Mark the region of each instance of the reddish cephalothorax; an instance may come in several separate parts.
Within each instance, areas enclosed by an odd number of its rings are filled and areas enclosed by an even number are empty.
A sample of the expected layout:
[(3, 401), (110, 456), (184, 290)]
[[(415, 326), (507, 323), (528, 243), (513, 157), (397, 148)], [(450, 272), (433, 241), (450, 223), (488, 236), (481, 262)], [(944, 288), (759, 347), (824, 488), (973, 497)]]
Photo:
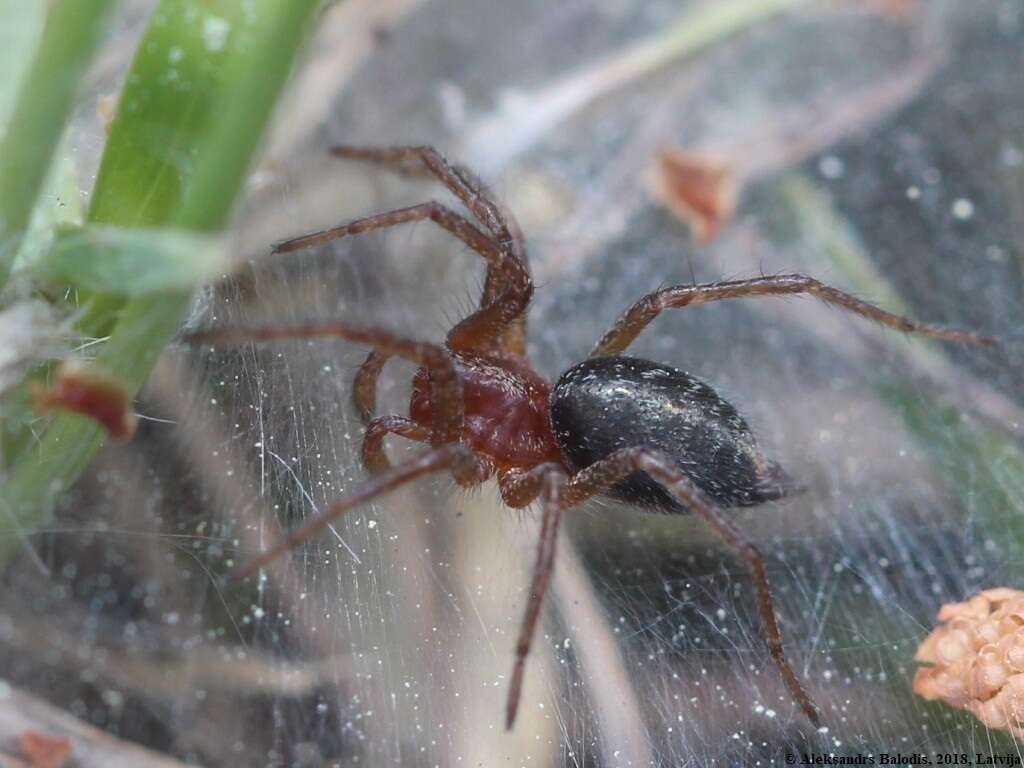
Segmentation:
[[(502, 471), (528, 469), (546, 462), (561, 464), (561, 456), (551, 425), (549, 402), (550, 388), (547, 382), (534, 371), (518, 356), (493, 352), (489, 354), (474, 354), (460, 353), (453, 355), (461, 382), (464, 407), (463, 443), (492, 460), (495, 469)], [(410, 419), (427, 428), (433, 423), (428, 369), (419, 369), (414, 377), (410, 409)]]
[[(449, 470), (461, 485), (476, 485), (495, 474), (505, 504), (518, 509), (539, 500), (542, 510), (541, 531), (527, 606), (518, 638), (506, 709), (506, 724), (510, 729), (516, 717), (524, 667), (552, 571), (561, 512), (597, 495), (605, 493), (648, 510), (698, 515), (739, 554), (751, 570), (763, 629), (772, 658), (791, 694), (812, 723), (819, 723), (818, 713), (784, 655), (762, 556), (724, 513), (723, 507), (752, 505), (783, 497), (795, 488), (779, 467), (762, 455), (745, 420), (708, 385), (672, 367), (621, 355), (639, 333), (664, 310), (732, 298), (805, 293), (895, 329), (957, 342), (991, 344), (985, 336), (915, 322), (885, 311), (801, 274), (663, 288), (638, 300), (601, 339), (586, 360), (568, 369), (552, 387), (530, 367), (526, 354), (526, 312), (533, 290), (524, 243), (514, 220), (470, 171), (450, 164), (429, 146), (374, 149), (337, 147), (336, 156), (394, 166), (401, 171), (433, 174), (459, 199), (480, 226), (436, 201), (371, 216), (279, 244), (276, 253), (289, 252), (376, 229), (429, 219), (454, 235), (484, 259), (488, 267), (480, 308), (450, 330), (443, 344), (417, 341), (386, 331), (337, 320), (289, 327), (215, 329), (191, 335), (192, 342), (224, 343), (333, 336), (373, 348), (353, 381), (353, 403), (366, 425), (361, 457), (372, 477), (367, 483), (291, 533), (283, 541), (231, 573), (236, 578), (247, 576), (314, 534), (353, 507), (425, 474)], [(375, 416), (377, 379), (392, 355), (417, 364), (409, 416)], [(385, 453), (383, 438), (394, 434), (431, 446), (419, 456), (392, 468)]]

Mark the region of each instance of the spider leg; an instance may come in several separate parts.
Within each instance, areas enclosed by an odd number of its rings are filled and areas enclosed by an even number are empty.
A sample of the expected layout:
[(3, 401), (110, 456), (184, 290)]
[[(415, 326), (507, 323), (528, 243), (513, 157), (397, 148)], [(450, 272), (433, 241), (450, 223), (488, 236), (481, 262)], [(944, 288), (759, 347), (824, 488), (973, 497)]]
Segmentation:
[[(510, 211), (499, 202), (490, 189), (471, 171), (463, 166), (455, 166), (455, 170), (467, 185), (477, 190), (480, 195), (493, 201), (500, 214), (505, 220), (506, 226), (511, 236), (510, 247), (514, 250), (515, 256), (524, 266), (529, 274), (529, 264), (523, 236), (517, 221)], [(522, 312), (502, 332), (499, 344), (503, 350), (522, 357), (526, 356), (527, 326), (526, 312)], [(488, 269), (480, 304), (481, 308), (497, 301), (507, 286), (502, 274), (497, 270)]]
[[(481, 307), (496, 303), (501, 297), (498, 289), (508, 281), (503, 273), (512, 262), (492, 240), (472, 223), (440, 203), (431, 201), (421, 204), (359, 219), (339, 226), (297, 237), (278, 244), (273, 249), (275, 253), (287, 253), (375, 230), (423, 220), (431, 220), (458, 238), (487, 261), (488, 267)], [(376, 384), (388, 356), (376, 350), (370, 354), (358, 373), (354, 383), (353, 396), (356, 408), (364, 424), (372, 418), (375, 411), (375, 394)], [(521, 354), (525, 351), (524, 322), (521, 311), (518, 321), (512, 323), (502, 338), (502, 347), (508, 351)]]
[(538, 622), (544, 597), (549, 586), (554, 566), (558, 531), (562, 512), (566, 507), (562, 500), (567, 476), (561, 468), (553, 464), (543, 464), (526, 473), (503, 475), (499, 480), (502, 495), (506, 502), (518, 507), (526, 506), (539, 495), (542, 507), (542, 520), (527, 606), (516, 644), (515, 658), (506, 705), (506, 727), (509, 731), (514, 724), (520, 700), (526, 659), (530, 651)]
[[(501, 260), (501, 253), (496, 245), (472, 223), (440, 203), (428, 202), (421, 204), (359, 219), (339, 226), (289, 239), (274, 246), (273, 253), (286, 253), (324, 244), (339, 239), (375, 230), (423, 220), (431, 220), (457, 237), (470, 248), (480, 254), (488, 263), (488, 282)], [(378, 350), (373, 350), (360, 368), (354, 380), (353, 401), (362, 422), (367, 425), (375, 414), (377, 380), (389, 356)]]
[(482, 256), (491, 269), (497, 267), (502, 260), (501, 250), (491, 239), (471, 222), (435, 200), (361, 218), (338, 226), (289, 239), (273, 246), (273, 253), (288, 253), (376, 230), (426, 220), (432, 221), (458, 238), (470, 248)]
[(663, 310), (685, 307), (725, 299), (758, 296), (796, 294), (810, 294), (829, 304), (834, 305), (897, 330), (949, 341), (987, 346), (995, 343), (991, 338), (974, 332), (955, 330), (938, 325), (922, 323), (888, 312), (800, 273), (759, 278), (706, 284), (673, 286), (649, 294), (634, 304), (601, 339), (590, 353), (591, 357), (620, 354)]
[(383, 441), (384, 437), (389, 434), (395, 434), (410, 440), (423, 443), (430, 443), (430, 431), (424, 427), (406, 418), (398, 416), (386, 416), (372, 419), (367, 425), (362, 444), (361, 453), (362, 462), (372, 476), (377, 476), (392, 468), (384, 450)]
[(473, 350), (488, 346), (501, 339), (510, 326), (520, 328), (518, 335), (511, 334), (509, 352), (525, 346), (521, 339), (524, 311), (532, 295), (533, 285), (523, 260), (505, 247), (501, 247), (469, 221), (438, 202), (433, 201), (366, 217), (328, 229), (301, 236), (276, 244), (274, 253), (288, 253), (371, 231), (424, 220), (431, 220), (457, 237), (486, 261), (488, 266), (484, 292), (479, 310), (455, 326), (449, 334), (449, 346), (455, 349)]
[(184, 337), (192, 343), (227, 344), (288, 339), (304, 339), (322, 337), (334, 337), (371, 346), (384, 354), (398, 356), (429, 369), (431, 373), (432, 398), (434, 403), (432, 433), (429, 441), (435, 446), (459, 442), (462, 435), (464, 408), (462, 386), (450, 354), (443, 346), (410, 340), (386, 331), (356, 325), (343, 321), (324, 322), (313, 322), (291, 327), (229, 327), (196, 332)]
[(513, 240), (506, 213), (486, 193), (482, 193), (482, 185), (465, 169), (451, 165), (437, 150), (429, 146), (403, 146), (383, 148), (360, 147), (340, 145), (331, 147), (330, 153), (338, 157), (389, 166), (398, 171), (411, 175), (421, 175), (425, 172), (435, 176), (500, 242)]
[(369, 354), (358, 370), (353, 381), (353, 404), (363, 424), (368, 426), (376, 411), (376, 389), (378, 379), (390, 355), (374, 349)]
[(747, 564), (752, 575), (763, 632), (772, 658), (790, 692), (810, 721), (816, 726), (821, 723), (817, 709), (799, 681), (785, 656), (762, 555), (723, 514), (720, 508), (710, 501), (678, 467), (672, 460), (659, 453), (640, 448), (627, 448), (618, 451), (596, 462), (570, 478), (564, 497), (564, 507), (573, 507), (635, 471), (643, 471), (661, 483), (665, 489), (710, 526), (724, 542), (733, 547)]
[(556, 472), (566, 476), (565, 470), (556, 463), (546, 463), (535, 466), (528, 471), (510, 470), (503, 470), (498, 477), (498, 482), (500, 494), (505, 505), (513, 509), (521, 509), (534, 502), (543, 489), (545, 479), (551, 474)]
[(373, 477), (357, 490), (333, 504), (325, 511), (306, 522), (270, 549), (233, 569), (226, 577), (230, 580), (238, 580), (249, 576), (273, 560), (310, 538), (334, 520), (355, 507), (424, 475), (450, 469), (456, 476), (476, 473), (477, 460), (470, 449), (458, 444), (451, 444), (435, 448), (402, 464)]
[[(390, 469), (391, 465), (383, 446), (383, 439), (389, 434), (396, 434), (407, 439), (423, 443), (430, 443), (430, 430), (411, 420), (400, 416), (386, 416), (376, 418), (370, 421), (366, 429), (361, 449), (362, 462), (372, 476), (378, 475)], [(490, 458), (477, 454), (475, 470), (472, 474), (456, 475), (456, 482), (461, 486), (465, 487), (478, 485), (490, 478), (494, 471), (494, 463)]]
[[(478, 349), (496, 342), (506, 351), (521, 356), (525, 354), (526, 319), (525, 310), (533, 291), (526, 249), (520, 228), (511, 213), (496, 201), (489, 188), (465, 167), (450, 164), (436, 149), (428, 146), (414, 146), (383, 148), (336, 146), (331, 149), (332, 154), (339, 157), (390, 166), (394, 170), (412, 175), (432, 174), (448, 189), (493, 236), (493, 241), (507, 257), (507, 263), (489, 267), (478, 313), (459, 324), (450, 334), (448, 342), (453, 349)], [(485, 308), (496, 307), (486, 314)]]

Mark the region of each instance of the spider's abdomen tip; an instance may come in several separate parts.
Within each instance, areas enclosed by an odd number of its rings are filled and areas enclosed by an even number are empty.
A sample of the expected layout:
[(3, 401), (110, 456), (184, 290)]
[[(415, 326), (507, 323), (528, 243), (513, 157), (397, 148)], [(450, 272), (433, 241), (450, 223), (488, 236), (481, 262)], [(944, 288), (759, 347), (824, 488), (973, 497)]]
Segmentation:
[(804, 493), (808, 490), (806, 486), (796, 481), (774, 461), (766, 461), (756, 485), (758, 491), (764, 501), (770, 501)]
[[(645, 448), (671, 457), (682, 471), (715, 502), (723, 506), (750, 506), (792, 495), (799, 488), (779, 466), (764, 459), (744, 418), (710, 386), (680, 370), (659, 363), (623, 356), (591, 358), (567, 370), (553, 388), (551, 398), (551, 421), (565, 459), (576, 472), (623, 448)], [(678, 512), (685, 511), (662, 486), (640, 471), (613, 486), (608, 495), (635, 505), (661, 511)]]

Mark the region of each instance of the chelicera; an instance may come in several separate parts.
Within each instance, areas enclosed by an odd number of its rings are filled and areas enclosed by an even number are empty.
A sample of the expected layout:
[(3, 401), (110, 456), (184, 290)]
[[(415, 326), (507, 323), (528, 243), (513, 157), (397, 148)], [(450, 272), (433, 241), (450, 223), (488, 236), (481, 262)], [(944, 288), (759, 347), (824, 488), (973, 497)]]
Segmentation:
[[(371, 216), (280, 243), (274, 252), (291, 252), (369, 231), (429, 219), (465, 243), (486, 261), (487, 272), (479, 308), (448, 331), (443, 345), (413, 340), (382, 329), (334, 320), (288, 327), (220, 328), (192, 334), (190, 341), (220, 344), (332, 336), (372, 348), (353, 382), (353, 402), (366, 426), (361, 458), (372, 478), (268, 550), (231, 572), (236, 579), (250, 575), (354, 507), (427, 474), (448, 471), (461, 486), (477, 485), (495, 476), (505, 504), (520, 509), (538, 500), (543, 514), (528, 601), (517, 642), (506, 708), (506, 726), (511, 729), (517, 713), (524, 669), (554, 564), (561, 513), (603, 493), (649, 511), (695, 514), (739, 554), (751, 571), (762, 628), (773, 661), (796, 703), (816, 726), (820, 715), (785, 656), (762, 556), (724, 512), (725, 507), (748, 506), (785, 497), (796, 489), (781, 469), (763, 455), (745, 420), (708, 385), (671, 366), (623, 355), (635, 338), (664, 310), (741, 297), (807, 294), (895, 329), (949, 341), (986, 345), (992, 340), (979, 334), (920, 323), (885, 311), (809, 277), (797, 274), (662, 288), (636, 301), (598, 342), (586, 360), (571, 367), (552, 385), (532, 369), (526, 355), (526, 313), (534, 292), (523, 238), (513, 218), (469, 170), (449, 163), (431, 147), (365, 148), (335, 147), (335, 156), (384, 165), (404, 173), (432, 174), (458, 198), (477, 223), (435, 201)], [(408, 416), (375, 416), (377, 379), (390, 356), (417, 363)], [(430, 446), (421, 455), (394, 467), (389, 463), (382, 440), (392, 434)]]

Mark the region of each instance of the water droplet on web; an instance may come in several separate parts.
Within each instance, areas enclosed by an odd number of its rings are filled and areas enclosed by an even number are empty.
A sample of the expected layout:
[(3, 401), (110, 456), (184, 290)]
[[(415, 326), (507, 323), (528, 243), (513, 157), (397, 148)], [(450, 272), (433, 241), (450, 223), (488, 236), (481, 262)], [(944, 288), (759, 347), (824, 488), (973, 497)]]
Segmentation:
[(954, 203), (952, 207), (953, 216), (959, 220), (964, 221), (969, 220), (973, 217), (975, 209), (973, 203), (969, 200), (965, 198), (958, 198)]

